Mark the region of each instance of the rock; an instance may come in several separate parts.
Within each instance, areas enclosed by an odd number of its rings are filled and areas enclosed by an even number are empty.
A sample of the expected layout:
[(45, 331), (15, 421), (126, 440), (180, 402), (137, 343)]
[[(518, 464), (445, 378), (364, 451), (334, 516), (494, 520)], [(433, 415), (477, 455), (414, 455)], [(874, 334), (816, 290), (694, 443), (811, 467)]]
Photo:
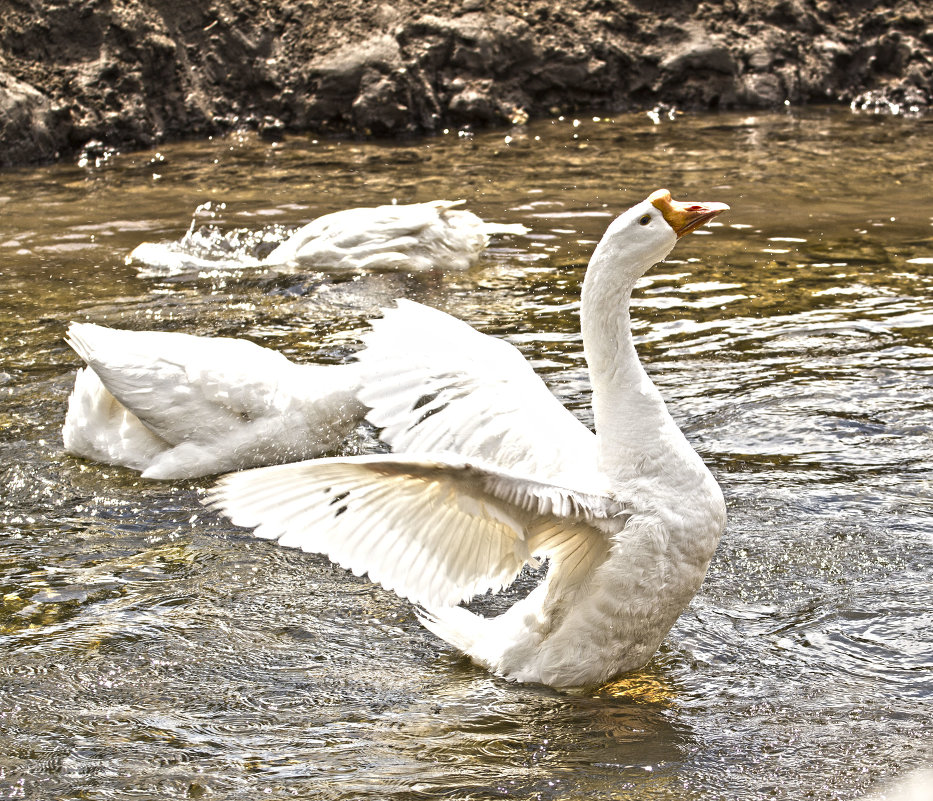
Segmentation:
[(699, 32), (694, 32), (694, 36), (676, 49), (660, 63), (661, 69), (669, 73), (680, 75), (705, 71), (732, 75), (736, 70), (736, 65), (728, 47), (722, 42), (705, 36)]
[(496, 121), (503, 125), (505, 120), (498, 110), (497, 104), (491, 96), (492, 84), (491, 80), (473, 81), (459, 90), (448, 102), (448, 111), (451, 119), (455, 126), (487, 125)]
[(275, 142), (283, 139), (286, 131), (284, 123), (280, 119), (267, 115), (259, 123), (257, 127), (258, 132), (261, 138), (267, 141)]
[(411, 130), (409, 107), (404, 103), (404, 88), (389, 76), (368, 68), (361, 77), (359, 94), (352, 104), (353, 121), (356, 128), (368, 134), (384, 136)]
[(743, 104), (751, 107), (774, 108), (782, 104), (787, 97), (787, 93), (778, 75), (763, 73), (754, 73), (743, 76), (742, 83), (739, 93), (740, 100)]
[(67, 144), (67, 110), (56, 106), (51, 99), (33, 87), (4, 72), (0, 72), (0, 167), (39, 161), (48, 161), (57, 158), (61, 149)]

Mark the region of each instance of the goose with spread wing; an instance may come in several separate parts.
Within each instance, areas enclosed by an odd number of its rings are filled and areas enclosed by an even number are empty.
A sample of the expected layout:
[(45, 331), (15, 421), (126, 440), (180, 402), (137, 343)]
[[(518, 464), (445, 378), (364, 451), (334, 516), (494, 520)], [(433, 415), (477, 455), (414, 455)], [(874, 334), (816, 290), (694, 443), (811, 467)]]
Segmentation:
[[(581, 321), (585, 355), (591, 375), (596, 433), (591, 432), (556, 400), (516, 349), (436, 310), (403, 300), (374, 324), (361, 355), (359, 399), (369, 408), (368, 417), (395, 453), (311, 460), (227, 475), (211, 490), (206, 502), (263, 538), (324, 555), (355, 573), (369, 577), (417, 604), (424, 625), (477, 663), (508, 679), (566, 688), (598, 685), (621, 673), (644, 666), (700, 586), (725, 524), (725, 506), (719, 486), (674, 422), (635, 353), (628, 309), (635, 282), (654, 264), (664, 259), (680, 238), (729, 207), (719, 203), (679, 203), (661, 189), (614, 220), (591, 256), (582, 290)], [(484, 592), (499, 590), (514, 580), (524, 565), (549, 560), (542, 583), (498, 617), (485, 618), (457, 604)]]

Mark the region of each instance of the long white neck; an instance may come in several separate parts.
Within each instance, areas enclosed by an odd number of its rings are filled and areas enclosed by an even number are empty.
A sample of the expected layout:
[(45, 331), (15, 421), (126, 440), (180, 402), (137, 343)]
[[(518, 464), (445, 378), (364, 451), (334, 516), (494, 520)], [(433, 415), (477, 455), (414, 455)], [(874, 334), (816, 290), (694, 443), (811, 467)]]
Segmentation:
[(631, 286), (619, 288), (619, 266), (609, 263), (620, 255), (611, 248), (597, 248), (585, 277), (581, 300), (581, 326), (585, 354), (591, 375), (597, 442), (598, 469), (618, 482), (644, 475), (655, 456), (660, 457), (665, 444), (670, 444), (670, 437), (682, 438), (668, 412), (660, 394), (646, 373), (635, 350), (630, 325)]

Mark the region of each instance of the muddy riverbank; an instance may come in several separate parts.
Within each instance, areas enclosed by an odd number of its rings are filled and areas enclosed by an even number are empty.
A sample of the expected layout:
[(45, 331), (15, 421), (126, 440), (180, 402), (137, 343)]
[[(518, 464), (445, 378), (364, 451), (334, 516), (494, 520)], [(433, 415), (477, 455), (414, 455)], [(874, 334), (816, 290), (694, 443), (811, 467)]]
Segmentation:
[(506, 125), (554, 113), (608, 113), (660, 106), (685, 110), (774, 108), (783, 104), (838, 103), (896, 111), (928, 108), (933, 101), (933, 29), (927, 4), (918, 0), (881, 3), (868, 0), (731, 0), (721, 3), (686, 0), (659, 5), (641, 0), (455, 0), (335, 1), (322, 4), (316, 0), (75, 0), (71, 2), (8, 0), (0, 36), (0, 166), (56, 160), (83, 151), (148, 147), (167, 140), (212, 135), (247, 126), (273, 138), (288, 132), (386, 137), (428, 134), (450, 127)]

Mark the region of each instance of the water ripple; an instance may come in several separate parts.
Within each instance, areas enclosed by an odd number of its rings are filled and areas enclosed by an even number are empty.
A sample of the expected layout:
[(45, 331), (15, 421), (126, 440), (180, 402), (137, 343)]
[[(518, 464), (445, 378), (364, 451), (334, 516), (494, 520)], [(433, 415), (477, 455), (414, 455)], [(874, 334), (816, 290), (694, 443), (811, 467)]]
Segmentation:
[[(4, 175), (0, 284), (0, 432), (6, 457), (0, 468), (0, 795), (116, 799), (163, 797), (453, 798), (852, 799), (930, 760), (928, 726), (933, 672), (929, 594), (933, 397), (931, 233), (924, 165), (933, 162), (928, 123), (814, 111), (756, 115), (641, 115), (532, 122), (505, 142), (502, 134), (451, 135), (403, 145), (290, 139), (272, 146), (247, 135), (167, 146), (154, 183), (151, 154), (114, 154), (100, 164), (13, 171)], [(517, 345), (571, 411), (592, 426), (589, 383), (579, 330), (579, 297), (586, 260), (610, 217), (660, 185), (678, 196), (724, 200), (733, 207), (721, 224), (689, 239), (638, 283), (632, 308), (638, 349), (679, 424), (721, 479), (730, 522), (701, 592), (647, 668), (594, 692), (570, 695), (500, 681), (466, 662), (420, 627), (408, 603), (315, 557), (254, 540), (200, 507), (201, 481), (167, 485), (63, 455), (58, 431), (77, 361), (60, 339), (69, 320), (251, 338), (298, 361), (342, 362), (350, 359), (369, 320), (398, 295), (437, 305)], [(241, 266), (305, 221), (327, 211), (335, 196), (354, 206), (463, 196), (482, 217), (529, 226), (531, 237), (492, 248), (474, 269), (461, 274), (280, 275)], [(145, 280), (123, 258), (142, 240), (187, 244), (188, 256), (216, 260)], [(371, 452), (379, 446), (372, 430), (360, 429), (346, 452)]]

